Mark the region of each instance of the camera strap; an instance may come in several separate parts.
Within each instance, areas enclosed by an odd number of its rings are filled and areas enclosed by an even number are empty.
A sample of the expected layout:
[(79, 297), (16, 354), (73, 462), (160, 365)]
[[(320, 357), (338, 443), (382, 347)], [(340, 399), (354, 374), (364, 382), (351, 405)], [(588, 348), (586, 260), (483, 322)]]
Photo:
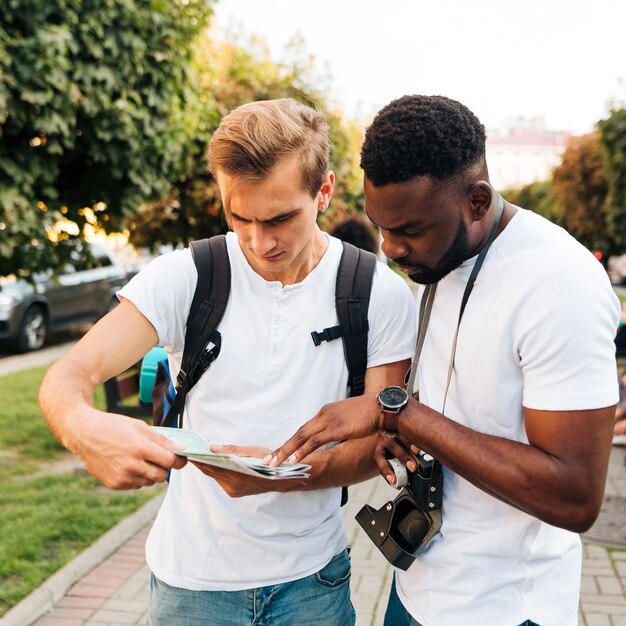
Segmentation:
[(415, 390), (417, 367), (423, 346), (433, 304), (436, 289), (438, 283), (433, 283), (426, 286), (420, 303), (418, 333), (414, 354), (412, 359), (408, 383), (407, 384), (407, 392), (411, 395), (419, 392), (419, 388)]
[(463, 295), (460, 308), (458, 320), (453, 340), (446, 384), (444, 395), (442, 410), (442, 414), (445, 414), (445, 407), (449, 388), (454, 368), (455, 356), (460, 325), (461, 321), (467, 302), (472, 291), (478, 274), (483, 264), (489, 250), (495, 238), (502, 217), (504, 206), (504, 200), (502, 196), (498, 194), (498, 205), (496, 213), (496, 217), (489, 236), (479, 254), (468, 279)]
[[(484, 262), (490, 247), (494, 240), (502, 217), (504, 206), (504, 198), (498, 194), (498, 204), (495, 220), (488, 238), (480, 252), (468, 279), (462, 298), (458, 319), (453, 341), (441, 414), (444, 414), (447, 397), (454, 367), (455, 356), (459, 330), (462, 317), (470, 295), (472, 291), (478, 274)], [(418, 334), (407, 387), (407, 392), (411, 395), (419, 394), (419, 387), (415, 390), (417, 368), (433, 306), (437, 283), (433, 283), (426, 286), (420, 304)], [(431, 477), (440, 469), (440, 461), (434, 459)]]
[[(502, 217), (504, 206), (504, 198), (498, 194), (498, 204), (495, 221), (488, 238), (480, 252), (468, 279), (462, 298), (458, 319), (453, 341), (444, 396), (442, 413), (444, 409), (453, 371), (458, 336), (461, 320), (470, 295), (472, 291), (478, 274), (483, 264), (489, 249), (495, 238)], [(407, 386), (407, 391), (411, 396), (419, 392), (419, 386), (415, 389), (417, 369), (429, 322), (438, 282), (426, 285), (421, 301), (418, 320), (418, 334)]]

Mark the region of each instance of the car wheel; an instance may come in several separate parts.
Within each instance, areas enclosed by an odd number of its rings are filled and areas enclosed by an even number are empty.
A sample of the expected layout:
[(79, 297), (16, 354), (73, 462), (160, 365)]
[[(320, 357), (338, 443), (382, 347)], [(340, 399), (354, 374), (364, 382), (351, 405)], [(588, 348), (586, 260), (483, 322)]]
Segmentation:
[(43, 307), (35, 305), (28, 308), (22, 320), (19, 334), (16, 341), (17, 351), (24, 352), (34, 351), (40, 349), (43, 345), (47, 336), (47, 320), (46, 313)]

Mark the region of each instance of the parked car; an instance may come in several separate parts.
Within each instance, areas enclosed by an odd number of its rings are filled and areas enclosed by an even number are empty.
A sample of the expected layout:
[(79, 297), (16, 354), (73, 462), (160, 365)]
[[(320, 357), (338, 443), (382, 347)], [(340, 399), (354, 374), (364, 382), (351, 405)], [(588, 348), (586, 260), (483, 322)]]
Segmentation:
[(626, 284), (626, 254), (619, 256), (613, 256), (608, 259), (607, 270), (611, 282), (616, 285)]
[(90, 244), (91, 258), (86, 260), (76, 251), (72, 253), (72, 261), (66, 265), (61, 273), (44, 272), (34, 277), (34, 284), (12, 277), (0, 278), (0, 341), (6, 342), (17, 352), (37, 351), (45, 342), (49, 332), (96, 321), (117, 304), (116, 293), (128, 280), (127, 270), (105, 247), (98, 244)]

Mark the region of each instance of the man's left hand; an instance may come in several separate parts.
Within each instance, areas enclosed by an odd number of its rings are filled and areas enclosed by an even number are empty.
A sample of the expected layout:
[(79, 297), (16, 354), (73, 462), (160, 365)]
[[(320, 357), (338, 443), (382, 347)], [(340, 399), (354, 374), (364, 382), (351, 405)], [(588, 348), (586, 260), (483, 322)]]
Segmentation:
[[(229, 496), (234, 498), (265, 493), (272, 491), (284, 491), (291, 490), (298, 484), (305, 484), (306, 479), (287, 479), (273, 480), (261, 477), (257, 477), (231, 470), (190, 460), (190, 462), (206, 475), (214, 479)], [(238, 456), (262, 459), (272, 452), (267, 448), (256, 446), (240, 446), (211, 444), (211, 451), (217, 454), (234, 454)]]
[(381, 410), (377, 400), (377, 393), (369, 393), (361, 396), (350, 398), (324, 406), (317, 415), (307, 422), (282, 446), (263, 459), (273, 466), (278, 466), (286, 460), (293, 463), (299, 462), (323, 445), (333, 442), (363, 438), (376, 433), (379, 429), (381, 417)]

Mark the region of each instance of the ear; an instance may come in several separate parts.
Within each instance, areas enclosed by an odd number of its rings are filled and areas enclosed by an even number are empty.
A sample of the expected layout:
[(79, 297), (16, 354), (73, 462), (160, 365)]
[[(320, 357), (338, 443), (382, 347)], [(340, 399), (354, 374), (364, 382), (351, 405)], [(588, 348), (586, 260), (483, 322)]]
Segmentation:
[(480, 221), (487, 215), (496, 197), (496, 193), (489, 183), (481, 180), (475, 182), (470, 186), (469, 195), (472, 219), (475, 221)]
[(325, 211), (329, 204), (334, 188), (335, 176), (333, 171), (329, 170), (324, 175), (318, 196), (318, 210), (322, 212)]

